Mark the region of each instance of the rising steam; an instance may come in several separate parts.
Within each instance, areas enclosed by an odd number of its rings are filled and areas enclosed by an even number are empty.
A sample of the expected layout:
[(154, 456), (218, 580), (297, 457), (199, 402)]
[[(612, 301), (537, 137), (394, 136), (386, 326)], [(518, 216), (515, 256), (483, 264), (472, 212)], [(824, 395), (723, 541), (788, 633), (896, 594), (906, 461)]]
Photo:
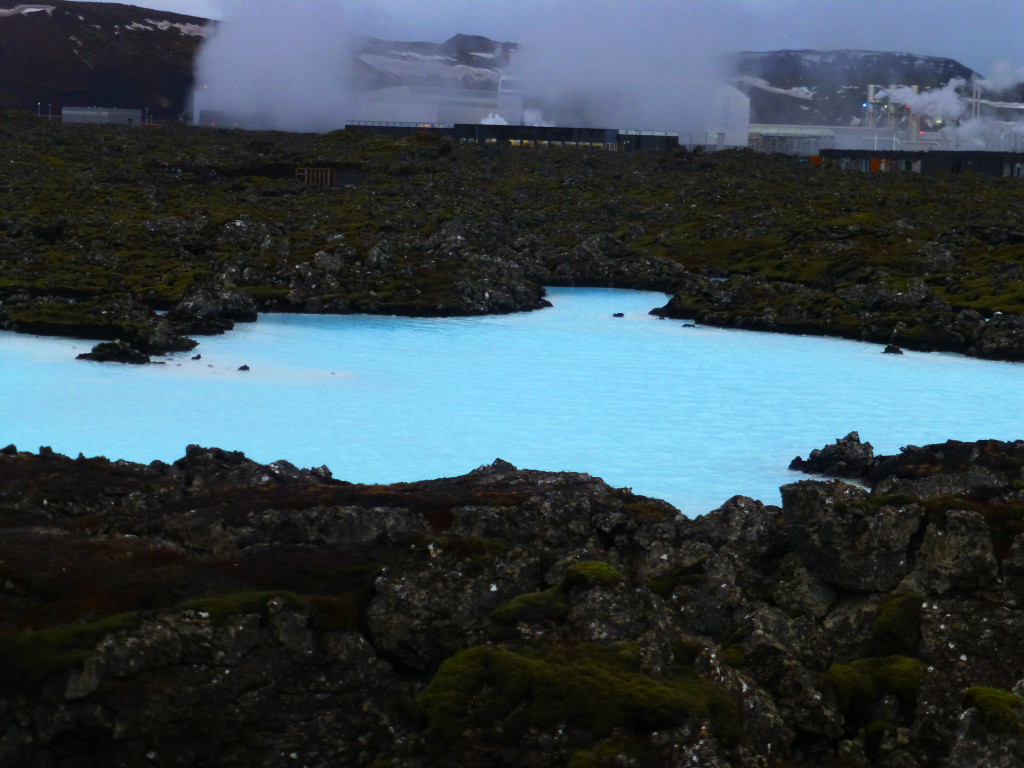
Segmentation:
[(887, 98), (896, 104), (908, 107), (915, 114), (939, 121), (956, 121), (968, 113), (968, 104), (961, 94), (967, 83), (963, 78), (954, 78), (941, 88), (918, 91), (910, 87), (902, 86), (879, 91), (876, 96), (881, 99)]
[[(521, 45), (511, 70), (524, 85), (524, 102), (517, 114), (496, 114), (490, 119), (521, 123), (671, 130), (702, 137), (707, 130), (725, 130), (729, 121), (729, 102), (722, 90), (719, 60), (728, 49), (728, 28), (737, 18), (721, 11), (738, 8), (729, 2), (717, 5), (714, 13), (704, 10), (701, 3), (655, 0), (627, 8), (616, 0), (560, 0), (538, 5), (527, 0), (524, 4), (498, 3), (505, 14), (498, 24), (511, 33), (503, 36), (490, 27), (487, 33)], [(289, 4), (274, 0), (247, 0), (229, 5), (215, 34), (206, 42), (198, 58), (195, 110), (208, 123), (220, 120), (246, 127), (272, 127), (290, 130), (321, 131), (340, 127), (357, 112), (352, 81), (356, 35), (371, 33), (372, 17), (363, 12), (356, 19), (352, 10), (368, 6), (339, 0), (305, 0)], [(418, 14), (436, 26), (439, 19), (448, 18), (450, 34), (481, 32), (465, 28), (461, 13), (475, 19), (468, 5), (423, 1)], [(682, 18), (686, 24), (666, 24), (667, 18)], [(388, 3), (383, 1), (376, 9), (386, 11)]]
[[(757, 0), (646, 0), (637, 4), (616, 0), (456, 0), (224, 0), (223, 21), (204, 46), (197, 61), (196, 112), (204, 111), (207, 123), (221, 116), (230, 124), (304, 131), (334, 130), (358, 114), (358, 95), (352, 85), (357, 39), (363, 36), (441, 40), (461, 32), (521, 44), (510, 71), (523, 86), (522, 102), (513, 112), (497, 111), (487, 119), (498, 122), (677, 131), (684, 142), (703, 143), (707, 132), (725, 131), (744, 136), (745, 108), (740, 94), (723, 86), (722, 56), (735, 51), (795, 47), (913, 50), (962, 58), (964, 30), (992, 42), (1018, 28), (1009, 22), (992, 21), (959, 0), (898, 3), (876, 0), (853, 4), (836, 0), (790, 0), (768, 3)], [(906, 89), (892, 95), (894, 101), (910, 105), (915, 113), (947, 123), (964, 122), (964, 99), (953, 84), (920, 94)], [(990, 92), (1024, 81), (1024, 70), (1007, 64), (994, 67), (985, 86)], [(868, 4), (891, 21), (880, 26)], [(1024, 5), (1012, 12), (1024, 19)]]
[(526, 103), (539, 107), (547, 120), (555, 124), (675, 131), (703, 136), (708, 129), (725, 130), (729, 117), (728, 96), (721, 85), (725, 77), (721, 64), (731, 36), (726, 28), (737, 18), (727, 13), (738, 9), (726, 2), (712, 14), (698, 3), (675, 4), (674, 9), (663, 1), (625, 5), (614, 0), (590, 0), (584, 8), (575, 3), (556, 3), (545, 13), (537, 14), (537, 23), (523, 34), (514, 69), (523, 84)]
[(223, 121), (245, 127), (270, 128), (298, 131), (324, 131), (339, 127), (349, 115), (352, 102), (351, 76), (353, 36), (344, 4), (331, 0), (304, 0), (300, 3), (283, 3), (278, 0), (246, 0), (228, 8), (224, 19), (200, 51), (196, 66), (195, 112), (206, 111), (207, 122)]

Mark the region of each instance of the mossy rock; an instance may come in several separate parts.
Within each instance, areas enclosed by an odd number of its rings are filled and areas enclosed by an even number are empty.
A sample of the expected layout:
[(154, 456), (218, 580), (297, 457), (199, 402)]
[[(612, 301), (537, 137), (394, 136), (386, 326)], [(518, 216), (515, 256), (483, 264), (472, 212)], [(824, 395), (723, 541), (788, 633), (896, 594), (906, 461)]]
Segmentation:
[(985, 726), (991, 733), (1016, 734), (1021, 733), (1021, 725), (1018, 710), (1024, 709), (1024, 698), (1000, 689), (984, 687), (971, 687), (965, 691), (963, 699), (964, 706), (977, 709)]
[(711, 681), (691, 675), (658, 680), (621, 664), (619, 654), (597, 646), (585, 645), (559, 652), (517, 652), (502, 647), (486, 645), (464, 650), (444, 662), (418, 699), (419, 710), (424, 719), (429, 737), (442, 750), (470, 730), (495, 728), (491, 736), (513, 744), (530, 728), (546, 729), (562, 725), (584, 729), (597, 739), (607, 738), (613, 733), (644, 733), (678, 726), (699, 719), (709, 720), (717, 736), (727, 743), (736, 743), (742, 730), (740, 711), (722, 688)]
[(896, 655), (915, 655), (919, 649), (921, 636), (921, 609), (924, 597), (916, 593), (903, 593), (890, 596), (880, 601), (872, 641), (872, 649), (877, 656)]
[(725, 647), (720, 650), (719, 655), (720, 660), (729, 666), (736, 668), (741, 668), (747, 665), (747, 659), (743, 649), (739, 644), (734, 644)]
[(548, 590), (528, 593), (517, 596), (491, 613), (491, 620), (503, 624), (515, 624), (522, 622), (558, 621), (564, 617), (568, 611), (568, 603), (564, 594), (560, 588), (556, 587)]
[(49, 676), (83, 663), (106, 635), (130, 628), (139, 622), (139, 613), (130, 612), (110, 616), (90, 622), (74, 623), (36, 631), (30, 630), (0, 633), (0, 680), (5, 688), (20, 688), (36, 686)]
[(587, 589), (598, 586), (610, 587), (619, 584), (623, 579), (623, 575), (614, 567), (601, 561), (587, 561), (573, 565), (566, 572), (561, 584), (566, 588), (576, 588)]
[(827, 673), (844, 707), (858, 709), (863, 705), (875, 701), (888, 694), (894, 694), (906, 703), (915, 703), (926, 665), (918, 659), (895, 655), (886, 657), (859, 659), (846, 664), (832, 664)]
[(648, 751), (645, 746), (637, 742), (626, 742), (616, 739), (608, 739), (591, 748), (578, 750), (572, 754), (565, 768), (610, 768), (623, 765), (625, 759), (642, 757), (642, 753)]

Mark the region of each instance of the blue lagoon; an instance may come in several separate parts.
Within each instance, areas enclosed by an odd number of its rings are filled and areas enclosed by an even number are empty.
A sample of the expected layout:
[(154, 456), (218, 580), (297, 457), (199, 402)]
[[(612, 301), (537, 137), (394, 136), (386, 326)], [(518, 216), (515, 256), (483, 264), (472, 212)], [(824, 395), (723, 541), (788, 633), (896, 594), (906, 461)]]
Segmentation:
[(1024, 366), (938, 354), (882, 355), (880, 347), (846, 341), (693, 327), (647, 314), (666, 300), (662, 294), (604, 289), (550, 289), (553, 308), (533, 313), (473, 318), (431, 319), (370, 316), (266, 315), (221, 337), (201, 337), (200, 360), (177, 354), (164, 365), (138, 367), (75, 361), (74, 356), (92, 345), (83, 341), (0, 333), (0, 397), (6, 406), (0, 444), (14, 443), (24, 451), (46, 444), (58, 452), (142, 461), (179, 459), (188, 443), (238, 450), (261, 462), (285, 459), (300, 466), (327, 465), (339, 479), (365, 483), (389, 483), (461, 474), (498, 457), (524, 468), (583, 471), (642, 494), (666, 499), (691, 516), (710, 511), (736, 493), (778, 504), (778, 486), (803, 477), (786, 469), (790, 460), (855, 429), (882, 453), (910, 443), (1024, 437)]

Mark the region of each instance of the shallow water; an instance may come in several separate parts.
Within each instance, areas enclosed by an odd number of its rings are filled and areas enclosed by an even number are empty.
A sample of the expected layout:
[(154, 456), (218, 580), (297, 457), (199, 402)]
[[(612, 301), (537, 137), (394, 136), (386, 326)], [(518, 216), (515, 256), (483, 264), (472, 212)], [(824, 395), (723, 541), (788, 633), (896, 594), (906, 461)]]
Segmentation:
[(662, 294), (600, 289), (550, 289), (551, 310), (506, 316), (450, 319), (349, 316), (267, 315), (224, 336), (201, 338), (199, 362), (182, 353), (160, 366), (126, 366), (73, 360), (90, 342), (0, 333), (0, 401), (6, 404), (0, 442), (31, 451), (44, 444), (60, 452), (144, 461), (178, 459), (189, 443), (240, 450), (261, 463), (283, 458), (301, 466), (328, 465), (338, 478), (358, 482), (395, 482), (461, 474), (498, 457), (527, 468), (584, 471), (639, 493), (667, 499), (689, 515), (706, 513), (736, 493), (778, 504), (780, 485), (804, 477), (785, 470), (790, 460), (855, 429), (880, 452), (894, 452), (902, 445), (957, 439), (1024, 438), (1024, 366), (936, 354), (882, 355), (879, 346), (835, 340), (688, 327), (646, 314), (666, 301)]

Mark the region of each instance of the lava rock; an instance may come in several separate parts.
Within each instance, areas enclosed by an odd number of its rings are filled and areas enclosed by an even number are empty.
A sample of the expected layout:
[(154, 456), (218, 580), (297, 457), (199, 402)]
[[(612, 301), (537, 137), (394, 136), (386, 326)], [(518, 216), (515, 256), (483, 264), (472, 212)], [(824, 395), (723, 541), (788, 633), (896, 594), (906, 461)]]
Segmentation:
[(798, 456), (789, 464), (789, 469), (817, 475), (855, 479), (862, 479), (869, 473), (874, 461), (874, 453), (872, 444), (861, 442), (858, 432), (854, 431), (844, 437), (837, 439), (835, 443), (820, 449), (813, 449), (806, 460)]
[(102, 342), (95, 345), (90, 352), (78, 354), (77, 359), (101, 362), (117, 362), (129, 364), (146, 364), (151, 362), (149, 355), (135, 348), (126, 342), (121, 340), (109, 342)]

